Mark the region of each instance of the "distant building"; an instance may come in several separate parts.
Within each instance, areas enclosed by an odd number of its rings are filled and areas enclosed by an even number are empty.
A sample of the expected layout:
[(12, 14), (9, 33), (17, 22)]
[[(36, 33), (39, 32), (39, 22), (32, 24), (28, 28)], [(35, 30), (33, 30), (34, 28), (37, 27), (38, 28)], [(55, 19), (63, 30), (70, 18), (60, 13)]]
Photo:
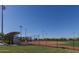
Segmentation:
[(31, 45), (32, 43), (32, 37), (25, 37), (25, 40), (21, 41), (20, 42), (21, 45)]
[(20, 42), (19, 37), (15, 36), (13, 39), (13, 44), (19, 44)]

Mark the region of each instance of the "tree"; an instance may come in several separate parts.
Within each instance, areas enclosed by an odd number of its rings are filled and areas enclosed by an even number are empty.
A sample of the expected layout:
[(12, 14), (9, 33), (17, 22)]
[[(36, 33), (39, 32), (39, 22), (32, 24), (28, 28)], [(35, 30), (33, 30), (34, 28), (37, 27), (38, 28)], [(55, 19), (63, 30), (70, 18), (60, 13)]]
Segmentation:
[(0, 33), (0, 40), (3, 40), (5, 36), (5, 34)]

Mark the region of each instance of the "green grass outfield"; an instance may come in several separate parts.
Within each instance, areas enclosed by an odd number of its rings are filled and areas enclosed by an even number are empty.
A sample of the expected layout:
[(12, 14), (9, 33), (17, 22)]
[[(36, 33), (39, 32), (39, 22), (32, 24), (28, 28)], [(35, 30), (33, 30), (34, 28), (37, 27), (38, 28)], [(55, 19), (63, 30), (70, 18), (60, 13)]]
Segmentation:
[(75, 52), (79, 52), (77, 51), (73, 51), (65, 49), (57, 48), (52, 48), (40, 46), (0, 46), (0, 53), (62, 53)]
[[(79, 47), (79, 41), (74, 41), (73, 43), (73, 39), (72, 41), (55, 41), (56, 42), (64, 42), (63, 46), (64, 45), (69, 46), (73, 46), (74, 44), (75, 47)], [(53, 42), (54, 42), (54, 41), (53, 41)]]
[(75, 47), (79, 47), (79, 41), (73, 41), (75, 42), (71, 41), (65, 41), (65, 45), (72, 46), (74, 45)]

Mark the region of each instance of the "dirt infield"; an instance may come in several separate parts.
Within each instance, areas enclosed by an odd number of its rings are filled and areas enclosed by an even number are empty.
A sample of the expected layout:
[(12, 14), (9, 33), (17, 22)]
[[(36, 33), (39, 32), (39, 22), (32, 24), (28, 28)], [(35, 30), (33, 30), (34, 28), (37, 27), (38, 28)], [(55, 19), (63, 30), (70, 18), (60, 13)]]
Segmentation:
[(43, 45), (63, 45), (64, 43), (65, 42), (61, 42), (51, 41), (32, 41), (32, 44)]

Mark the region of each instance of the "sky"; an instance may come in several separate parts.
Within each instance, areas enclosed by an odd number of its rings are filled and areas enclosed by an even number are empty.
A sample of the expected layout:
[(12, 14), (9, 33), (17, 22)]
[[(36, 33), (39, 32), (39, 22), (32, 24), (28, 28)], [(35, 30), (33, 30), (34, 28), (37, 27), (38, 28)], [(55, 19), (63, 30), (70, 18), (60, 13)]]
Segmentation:
[[(22, 36), (32, 36), (32, 37), (40, 35), (38, 36), (42, 37), (57, 38), (62, 38), (60, 37), (65, 38), (79, 37), (79, 6), (69, 5), (71, 6), (67, 5), (44, 5), (46, 6), (42, 5), (6, 5), (6, 9), (4, 11), (4, 33), (7, 33), (17, 31), (19, 32), (20, 30), (20, 25), (22, 25), (23, 26), (22, 31)], [(1, 30), (1, 5), (0, 7), (0, 32)]]

